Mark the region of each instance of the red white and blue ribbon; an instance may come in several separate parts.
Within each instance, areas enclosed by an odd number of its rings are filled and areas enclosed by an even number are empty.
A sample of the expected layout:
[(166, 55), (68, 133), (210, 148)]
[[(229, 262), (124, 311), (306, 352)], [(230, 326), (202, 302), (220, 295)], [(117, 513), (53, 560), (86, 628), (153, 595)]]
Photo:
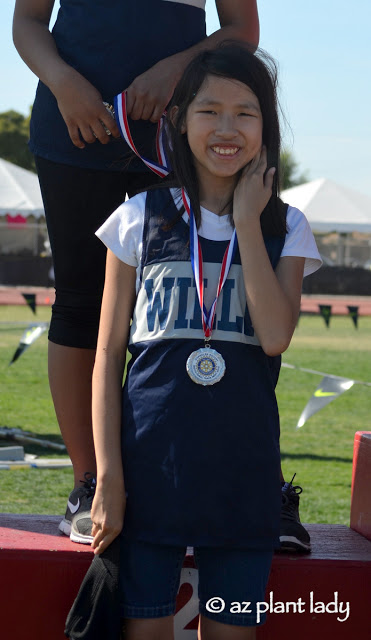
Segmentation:
[(171, 169), (167, 157), (165, 147), (166, 130), (165, 117), (164, 114), (158, 123), (156, 139), (156, 148), (158, 159), (158, 163), (143, 157), (136, 148), (132, 138), (128, 122), (126, 96), (126, 91), (114, 97), (114, 105), (116, 120), (122, 136), (135, 154), (143, 161), (145, 165), (160, 177), (166, 177), (171, 171)]
[(201, 245), (198, 234), (193, 211), (188, 196), (183, 187), (182, 192), (182, 198), (184, 206), (189, 216), (190, 228), (190, 250), (192, 267), (195, 279), (196, 288), (199, 300), (201, 310), (202, 322), (205, 339), (210, 339), (212, 333), (217, 304), (221, 292), (229, 272), (237, 245), (237, 237), (236, 230), (234, 230), (230, 241), (227, 247), (223, 258), (216, 296), (208, 312), (205, 306), (204, 299), (203, 262)]
[[(188, 213), (190, 222), (190, 243), (191, 261), (201, 310), (202, 322), (205, 339), (210, 339), (212, 332), (218, 299), (228, 275), (237, 244), (237, 237), (235, 229), (224, 255), (216, 295), (209, 311), (205, 308), (204, 301), (203, 264), (202, 251), (192, 208), (188, 197), (184, 189), (182, 189), (182, 197), (185, 208)], [(150, 169), (160, 177), (165, 177), (172, 171), (166, 153), (166, 123), (164, 114), (158, 123), (156, 139), (156, 149), (159, 163), (154, 162), (143, 157), (136, 148), (132, 138), (128, 122), (126, 98), (126, 91), (114, 97), (114, 107), (117, 122), (122, 136), (132, 150), (144, 163)]]

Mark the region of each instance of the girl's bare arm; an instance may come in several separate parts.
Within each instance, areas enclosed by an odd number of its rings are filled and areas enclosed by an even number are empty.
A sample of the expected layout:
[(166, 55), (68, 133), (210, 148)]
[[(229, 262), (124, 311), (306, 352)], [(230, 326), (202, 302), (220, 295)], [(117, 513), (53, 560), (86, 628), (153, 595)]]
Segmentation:
[(106, 275), (96, 356), (93, 377), (93, 402), (92, 407), (94, 440), (97, 463), (97, 487), (92, 509), (93, 533), (94, 539), (92, 545), (96, 553), (103, 551), (122, 530), (125, 505), (125, 492), (121, 453), (121, 410), (122, 380), (125, 362), (130, 323), (136, 295), (135, 291), (136, 269), (118, 260), (109, 249), (107, 255)]
[(59, 108), (68, 129), (71, 140), (79, 148), (85, 148), (84, 142), (93, 143), (97, 139), (104, 144), (109, 142), (110, 138), (104, 130), (102, 121), (115, 137), (120, 136), (116, 123), (107, 111), (102, 103), (102, 97), (98, 90), (77, 71), (70, 66), (59, 56), (54, 39), (49, 30), (49, 24), (55, 0), (16, 0), (13, 22), (13, 35), (14, 43), (21, 57), (29, 67), (52, 92), (57, 100)]
[(272, 267), (265, 246), (260, 224), (260, 216), (271, 195), (274, 170), (270, 170), (264, 175), (266, 168), (266, 152), (263, 148), (261, 153), (244, 172), (235, 190), (233, 213), (238, 239), (248, 307), (254, 329), (264, 351), (271, 356), (278, 355), (288, 348), (298, 319), (305, 259), (301, 257), (281, 257), (275, 272)]

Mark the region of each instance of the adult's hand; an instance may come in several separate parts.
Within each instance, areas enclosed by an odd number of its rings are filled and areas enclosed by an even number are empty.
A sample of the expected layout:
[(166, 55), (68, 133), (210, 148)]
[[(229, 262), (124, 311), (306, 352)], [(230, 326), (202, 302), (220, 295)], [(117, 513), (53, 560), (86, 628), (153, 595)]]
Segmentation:
[(159, 121), (163, 113), (173, 94), (175, 87), (180, 75), (177, 60), (182, 55), (174, 55), (159, 62), (147, 71), (137, 77), (127, 89), (127, 108), (128, 114), (133, 120), (137, 120), (141, 119), (155, 122)]
[(110, 131), (112, 136), (116, 138), (120, 138), (120, 133), (114, 118), (103, 105), (102, 97), (98, 90), (78, 72), (68, 67), (59, 82), (54, 84), (52, 90), (57, 100), (59, 109), (68, 129), (69, 135), (74, 145), (79, 148), (85, 148), (85, 143), (92, 143), (98, 140), (103, 144), (108, 144), (111, 136), (106, 132), (105, 127)]
[(111, 136), (107, 135), (104, 126), (109, 130), (114, 137), (120, 137), (119, 131), (115, 122), (102, 103), (102, 96), (83, 76), (65, 62), (60, 56), (53, 37), (49, 30), (49, 24), (55, 0), (16, 0), (13, 23), (13, 36), (15, 45), (20, 55), (29, 67), (52, 92), (57, 99), (59, 108), (68, 128), (69, 134), (73, 143), (80, 148), (84, 148), (85, 142), (92, 143), (97, 139), (104, 144), (109, 142)]
[(175, 87), (189, 61), (202, 50), (213, 48), (224, 40), (231, 40), (235, 39), (249, 42), (254, 47), (258, 46), (259, 36), (259, 23), (256, 0), (216, 0), (216, 4), (221, 26), (219, 30), (196, 45), (184, 51), (164, 59), (136, 78), (127, 89), (127, 99), (128, 115), (134, 120), (142, 119), (157, 122), (161, 117), (174, 92)]

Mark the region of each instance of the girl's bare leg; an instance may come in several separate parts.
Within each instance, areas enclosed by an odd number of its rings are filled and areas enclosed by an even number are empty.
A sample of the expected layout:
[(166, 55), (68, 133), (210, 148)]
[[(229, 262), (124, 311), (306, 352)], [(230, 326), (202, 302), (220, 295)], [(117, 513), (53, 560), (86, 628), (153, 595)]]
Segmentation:
[(134, 619), (125, 619), (125, 634), (124, 636), (125, 640), (174, 640), (174, 616), (167, 616), (162, 618)]
[(198, 640), (256, 640), (256, 627), (244, 627), (220, 623), (204, 616), (200, 615), (198, 634)]
[(48, 360), (49, 382), (57, 418), (64, 442), (66, 446), (73, 465), (75, 487), (81, 487), (80, 481), (84, 479), (84, 472), (96, 473), (96, 466), (92, 431), (91, 400), (92, 373), (95, 359), (95, 350), (62, 346), (49, 341)]

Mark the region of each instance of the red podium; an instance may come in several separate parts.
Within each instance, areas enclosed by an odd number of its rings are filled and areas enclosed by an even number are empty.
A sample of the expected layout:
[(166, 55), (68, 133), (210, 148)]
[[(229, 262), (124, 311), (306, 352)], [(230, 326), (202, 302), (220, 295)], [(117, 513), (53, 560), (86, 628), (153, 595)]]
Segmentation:
[[(267, 608), (269, 614), (267, 622), (257, 633), (259, 640), (333, 640), (371, 640), (370, 604), (371, 600), (371, 432), (357, 432), (355, 438), (352, 491), (351, 528), (341, 525), (306, 524), (312, 540), (312, 553), (308, 555), (275, 555), (266, 595), (261, 611)], [(6, 640), (63, 640), (65, 619), (93, 556), (89, 546), (75, 544), (58, 532), (58, 516), (0, 514), (0, 638)], [(192, 556), (186, 556), (183, 568), (175, 618), (175, 640), (197, 640), (197, 573)]]

